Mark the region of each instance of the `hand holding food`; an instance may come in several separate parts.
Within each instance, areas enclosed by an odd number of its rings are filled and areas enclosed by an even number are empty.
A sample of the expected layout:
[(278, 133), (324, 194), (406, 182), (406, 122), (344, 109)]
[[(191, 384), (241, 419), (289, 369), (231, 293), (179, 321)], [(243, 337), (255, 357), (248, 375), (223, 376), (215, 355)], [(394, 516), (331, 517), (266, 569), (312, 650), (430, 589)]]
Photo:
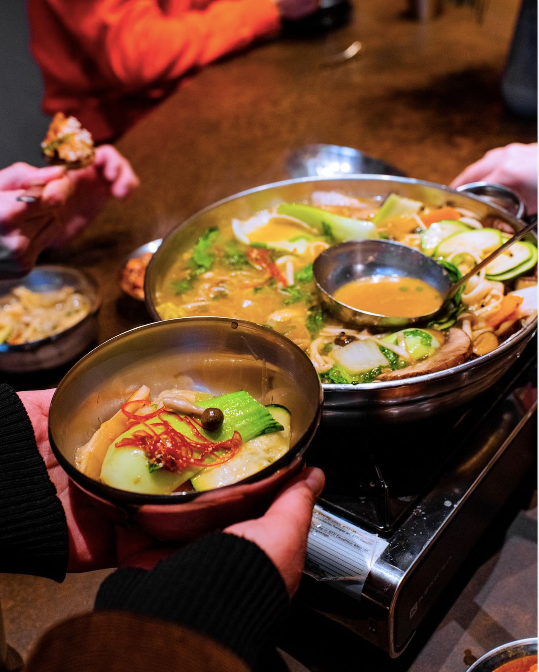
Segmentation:
[(527, 205), (528, 211), (531, 215), (537, 212), (538, 161), (537, 148), (537, 143), (529, 144), (514, 143), (498, 148), (488, 151), (481, 159), (467, 167), (461, 174), (454, 179), (451, 186), (457, 187), (463, 184), (479, 181), (501, 184), (513, 189), (523, 197)]
[(48, 417), (50, 404), (54, 390), (46, 390), (19, 392), (18, 395), (24, 406), (31, 421), (38, 449), (45, 463), (49, 477), (55, 486), (66, 516), (69, 535), (69, 550), (68, 569), (75, 572), (101, 569), (114, 566), (116, 550), (115, 545), (114, 526), (98, 512), (78, 488), (71, 483), (68, 476), (58, 463), (51, 449), (48, 438)]

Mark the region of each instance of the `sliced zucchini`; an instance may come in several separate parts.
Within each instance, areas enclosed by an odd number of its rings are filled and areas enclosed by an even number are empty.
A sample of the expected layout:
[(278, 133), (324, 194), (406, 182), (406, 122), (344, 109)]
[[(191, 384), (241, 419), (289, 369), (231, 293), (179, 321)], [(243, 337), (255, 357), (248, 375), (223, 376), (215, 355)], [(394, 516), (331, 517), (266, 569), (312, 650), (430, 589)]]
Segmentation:
[[(526, 253), (528, 256), (518, 264), (504, 270), (500, 270), (496, 273), (492, 273), (491, 268), (500, 258), (496, 259), (486, 267), (486, 278), (493, 281), (506, 281), (524, 273), (534, 267), (538, 260), (538, 251), (536, 246), (526, 241), (518, 241), (501, 256), (501, 260), (505, 262), (505, 256), (509, 253), (517, 248), (517, 255), (522, 259)], [(498, 267), (496, 270), (503, 268), (503, 266)]]
[(534, 256), (533, 247), (528, 243), (520, 241), (514, 244), (502, 254), (492, 261), (485, 269), (487, 275), (500, 275), (514, 269), (528, 261)]
[(431, 256), (441, 241), (458, 232), (470, 231), (471, 229), (463, 223), (457, 220), (442, 220), (442, 221), (434, 223), (428, 228), (421, 232), (420, 237), (420, 243), (421, 251), (427, 255)]
[(204, 469), (191, 480), (192, 484), (196, 491), (205, 491), (234, 483), (256, 473), (274, 462), (287, 452), (290, 446), (290, 436), (291, 414), (284, 406), (272, 405), (266, 407), (276, 422), (283, 427), (281, 431), (260, 436), (243, 443), (239, 451), (235, 456), (225, 463), (216, 467), (209, 467)]
[(408, 198), (402, 197), (392, 193), (387, 197), (382, 206), (373, 218), (373, 222), (378, 226), (382, 225), (391, 220), (400, 217), (409, 217), (417, 213), (423, 207), (423, 203)]
[(473, 253), (485, 256), (492, 251), (501, 245), (503, 241), (501, 233), (497, 230), (489, 228), (484, 228), (481, 230), (473, 230), (455, 233), (441, 241), (434, 251), (434, 257), (446, 257), (454, 253), (465, 252)]

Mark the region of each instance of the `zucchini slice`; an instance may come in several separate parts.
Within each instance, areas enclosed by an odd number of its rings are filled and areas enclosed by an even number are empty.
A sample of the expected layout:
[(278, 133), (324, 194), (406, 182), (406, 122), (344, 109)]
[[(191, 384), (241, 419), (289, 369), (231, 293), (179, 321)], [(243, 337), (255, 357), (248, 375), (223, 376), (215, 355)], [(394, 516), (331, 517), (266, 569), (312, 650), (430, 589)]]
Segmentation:
[(491, 262), (485, 269), (487, 276), (496, 276), (507, 273), (509, 271), (513, 270), (538, 255), (534, 253), (535, 247), (528, 243), (523, 241), (518, 241), (502, 254)]
[[(501, 260), (503, 261), (507, 253), (518, 248), (517, 254), (522, 256), (519, 264), (509, 267), (504, 270), (502, 266), (495, 268), (498, 272), (493, 274), (490, 269), (496, 262), (500, 261), (500, 257), (487, 266), (486, 278), (493, 281), (506, 281), (524, 273), (534, 267), (538, 260), (538, 251), (536, 246), (526, 241), (519, 241), (512, 246), (505, 254), (501, 255)], [(528, 255), (527, 259), (521, 260), (525, 253), (519, 246), (526, 248)]]
[(481, 230), (473, 230), (455, 233), (441, 241), (435, 250), (433, 257), (446, 257), (454, 253), (461, 252), (468, 252), (478, 254), (485, 256), (500, 246), (503, 242), (501, 234), (497, 229), (485, 228)]
[(196, 491), (205, 491), (234, 483), (256, 473), (274, 462), (287, 452), (290, 446), (290, 436), (291, 414), (286, 407), (275, 405), (265, 407), (277, 423), (284, 427), (281, 431), (260, 436), (243, 443), (239, 451), (235, 456), (225, 463), (216, 467), (209, 467), (204, 469), (197, 475), (190, 480)]
[(426, 255), (431, 256), (442, 240), (443, 240), (456, 233), (468, 231), (472, 229), (459, 220), (442, 220), (442, 221), (434, 223), (428, 228), (421, 232), (420, 237), (420, 243), (421, 251)]

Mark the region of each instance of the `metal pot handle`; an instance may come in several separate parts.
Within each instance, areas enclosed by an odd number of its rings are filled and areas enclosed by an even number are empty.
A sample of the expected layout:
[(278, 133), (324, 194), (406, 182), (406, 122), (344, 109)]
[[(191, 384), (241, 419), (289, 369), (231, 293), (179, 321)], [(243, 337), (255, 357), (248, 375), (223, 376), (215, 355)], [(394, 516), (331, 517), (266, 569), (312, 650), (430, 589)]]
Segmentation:
[(526, 214), (526, 205), (523, 199), (515, 192), (511, 189), (503, 185), (492, 183), (479, 181), (461, 185), (455, 189), (459, 192), (467, 192), (493, 202), (497, 205), (503, 208), (518, 219), (524, 218)]

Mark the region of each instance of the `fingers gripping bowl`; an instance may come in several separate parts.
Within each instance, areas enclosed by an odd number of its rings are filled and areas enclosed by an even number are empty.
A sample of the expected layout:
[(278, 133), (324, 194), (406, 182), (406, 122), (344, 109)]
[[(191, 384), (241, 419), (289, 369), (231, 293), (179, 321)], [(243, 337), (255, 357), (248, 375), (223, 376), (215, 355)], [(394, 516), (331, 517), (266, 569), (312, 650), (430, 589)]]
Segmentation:
[[(73, 481), (99, 505), (106, 508), (117, 522), (135, 522), (152, 535), (165, 540), (185, 540), (204, 532), (254, 515), (285, 482), (301, 468), (304, 454), (320, 422), (322, 394), (317, 374), (305, 354), (285, 337), (254, 324), (225, 318), (208, 317), (174, 320), (147, 325), (122, 334), (98, 347), (74, 366), (61, 382), (52, 400), (49, 418), (49, 436), (54, 453)], [(103, 482), (97, 470), (90, 476), (77, 468), (77, 453), (103, 424), (124, 408), (129, 395), (144, 384), (150, 388), (152, 400), (165, 391), (189, 389), (206, 396), (218, 396), (243, 390), (263, 405), (284, 406), (290, 413), (291, 428), (289, 449), (272, 463), (242, 480), (214, 489), (195, 491), (190, 485), (168, 494), (124, 490)], [(117, 434), (110, 437), (110, 444), (117, 438)]]
[[(286, 334), (309, 353), (324, 382), (324, 419), (340, 422), (373, 419), (402, 422), (420, 419), (424, 414), (445, 411), (465, 403), (490, 386), (520, 354), (536, 328), (536, 309), (524, 319), (511, 320), (511, 329), (500, 338), (493, 333), (486, 336), (496, 343), (484, 354), (473, 351), (482, 332), (497, 329), (498, 306), (521, 304), (523, 297), (503, 296), (516, 290), (507, 270), (515, 260), (504, 260), (504, 268), (490, 269), (491, 276), (476, 279), (490, 291), (488, 310), (497, 309), (496, 319), (490, 325), (478, 312), (457, 310), (444, 325), (427, 325), (430, 333), (349, 334), (342, 324), (328, 323), (316, 298), (314, 283), (308, 277), (309, 264), (327, 247), (346, 240), (381, 237), (419, 248), (424, 254), (451, 259), (450, 266), (473, 266), (489, 246), (498, 247), (509, 231), (521, 229), (523, 223), (503, 209), (481, 199), (440, 185), (410, 179), (379, 176), (355, 176), (335, 179), (297, 179), (262, 187), (225, 199), (188, 219), (169, 234), (150, 263), (145, 283), (146, 304), (154, 319), (197, 314), (233, 315), (269, 325)], [(408, 337), (429, 343), (429, 353), (415, 360)], [(538, 258), (536, 246), (529, 239), (521, 250), (531, 257)], [(369, 370), (358, 369), (358, 353), (368, 358)], [(458, 243), (455, 249), (446, 243), (446, 237)], [(465, 298), (473, 304), (475, 295)]]

